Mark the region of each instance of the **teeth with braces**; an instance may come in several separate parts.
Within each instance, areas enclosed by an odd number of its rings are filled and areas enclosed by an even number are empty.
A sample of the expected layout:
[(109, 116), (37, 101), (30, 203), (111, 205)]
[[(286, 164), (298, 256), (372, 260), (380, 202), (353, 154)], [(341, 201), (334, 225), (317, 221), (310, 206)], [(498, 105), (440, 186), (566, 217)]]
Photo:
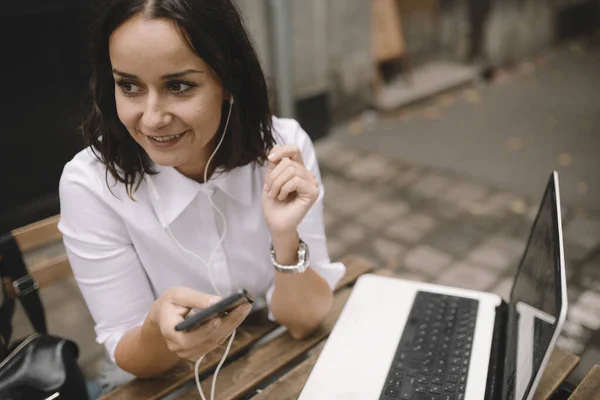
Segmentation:
[(180, 137), (183, 134), (177, 134), (177, 135), (161, 137), (157, 137), (149, 136), (151, 139), (157, 142), (163, 143), (171, 141), (176, 139)]

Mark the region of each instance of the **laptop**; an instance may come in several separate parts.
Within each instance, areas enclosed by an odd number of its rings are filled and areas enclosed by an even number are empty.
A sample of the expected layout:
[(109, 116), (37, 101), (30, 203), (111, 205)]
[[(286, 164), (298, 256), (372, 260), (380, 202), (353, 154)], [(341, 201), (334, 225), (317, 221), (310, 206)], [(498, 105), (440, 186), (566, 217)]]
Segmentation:
[(567, 309), (567, 299), (558, 175), (552, 172), (514, 280), (509, 302), (495, 294), (368, 274), (359, 278), (300, 395), (301, 400), (334, 399), (471, 400), (493, 399), (512, 400), (531, 400), (563, 326)]

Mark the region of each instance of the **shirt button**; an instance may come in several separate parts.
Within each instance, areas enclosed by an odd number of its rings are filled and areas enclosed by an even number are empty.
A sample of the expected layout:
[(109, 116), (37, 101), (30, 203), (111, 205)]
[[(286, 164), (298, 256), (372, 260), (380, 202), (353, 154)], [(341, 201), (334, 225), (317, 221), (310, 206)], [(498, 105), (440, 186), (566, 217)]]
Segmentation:
[(215, 190), (215, 188), (211, 186), (203, 186), (201, 190), (204, 193), (208, 196), (212, 196), (214, 194)]

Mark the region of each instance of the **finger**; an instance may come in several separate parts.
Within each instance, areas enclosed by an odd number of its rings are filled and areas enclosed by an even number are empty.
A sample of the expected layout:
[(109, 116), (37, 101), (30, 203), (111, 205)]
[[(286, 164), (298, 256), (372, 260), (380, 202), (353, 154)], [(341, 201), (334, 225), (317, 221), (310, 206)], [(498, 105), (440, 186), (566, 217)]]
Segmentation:
[(278, 195), (281, 188), (285, 183), (301, 173), (300, 167), (292, 165), (283, 165), (281, 169), (277, 169), (273, 172), (273, 176), (268, 180), (266, 190), (270, 197), (274, 198)]
[(286, 158), (282, 160), (271, 170), (266, 174), (265, 179), (265, 186), (269, 189), (275, 179), (284, 171), (289, 168), (298, 168), (300, 165), (291, 160)]
[(209, 346), (209, 343), (214, 343), (219, 336), (224, 322), (222, 318), (214, 318), (191, 331), (183, 332), (177, 332), (170, 340), (178, 344), (180, 352), (192, 352), (199, 347), (204, 347)]
[(313, 189), (318, 189), (312, 185), (307, 181), (297, 176), (295, 176), (284, 184), (281, 189), (277, 197), (280, 201), (284, 200), (292, 193), (296, 192), (299, 194), (313, 195), (315, 190)]
[(273, 147), (269, 154), (268, 158), (270, 162), (276, 164), (284, 158), (288, 158), (303, 165), (304, 164), (300, 150), (297, 145), (283, 145)]
[(216, 340), (218, 344), (222, 344), (244, 320), (251, 310), (252, 306), (249, 304), (244, 304), (237, 307), (231, 312), (226, 316), (222, 318), (223, 322), (219, 331), (211, 340)]
[(205, 309), (219, 301), (220, 297), (196, 291), (192, 289), (184, 287), (177, 287), (169, 290), (168, 296), (168, 300), (173, 303), (185, 307), (192, 308)]

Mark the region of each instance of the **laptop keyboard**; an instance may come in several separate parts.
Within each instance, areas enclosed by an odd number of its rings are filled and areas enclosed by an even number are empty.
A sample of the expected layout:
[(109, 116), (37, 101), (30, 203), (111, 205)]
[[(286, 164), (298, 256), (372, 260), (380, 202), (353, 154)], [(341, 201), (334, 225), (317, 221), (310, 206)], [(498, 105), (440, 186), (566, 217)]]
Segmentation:
[(478, 306), (477, 300), (419, 291), (415, 299), (381, 395), (380, 400), (398, 399), (407, 400), (464, 400)]

